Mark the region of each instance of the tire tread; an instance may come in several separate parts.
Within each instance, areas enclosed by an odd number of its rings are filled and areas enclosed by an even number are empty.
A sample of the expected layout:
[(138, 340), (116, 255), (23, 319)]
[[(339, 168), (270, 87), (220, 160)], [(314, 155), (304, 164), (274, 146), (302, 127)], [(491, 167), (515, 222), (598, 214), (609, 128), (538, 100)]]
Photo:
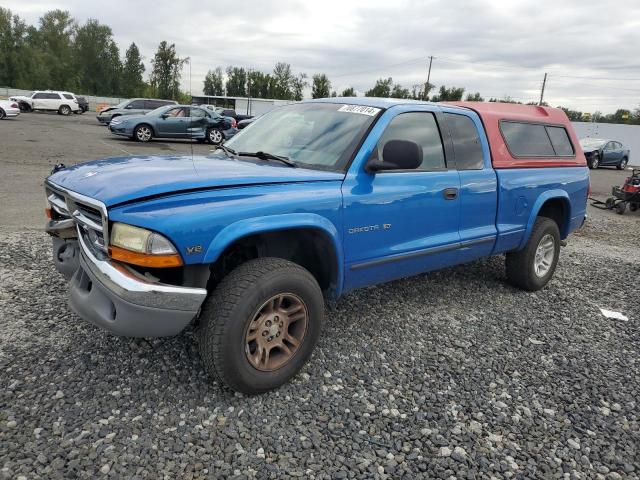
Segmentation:
[[(555, 264), (547, 280), (541, 285), (532, 277), (531, 263), (531, 255), (534, 255), (539, 240), (542, 236), (544, 232), (550, 228), (555, 229), (557, 242), (559, 239), (559, 230), (557, 225), (554, 220), (546, 217), (540, 216), (536, 220), (526, 245), (522, 250), (507, 253), (505, 262), (507, 279), (512, 285), (528, 291), (536, 291), (544, 287), (555, 271)], [(557, 264), (559, 254), (556, 255), (555, 263)]]
[(235, 308), (244, 301), (244, 294), (263, 277), (276, 272), (283, 274), (297, 272), (309, 277), (317, 286), (318, 294), (323, 295), (315, 279), (306, 269), (288, 260), (272, 257), (261, 257), (242, 264), (222, 279), (218, 286), (205, 301), (200, 315), (201, 321), (197, 334), (199, 352), (205, 365), (206, 370), (220, 381), (233, 389), (247, 393), (261, 393), (260, 390), (250, 391), (238, 384), (235, 378), (224, 373), (230, 370), (222, 353), (222, 347), (226, 339), (226, 330), (229, 322), (233, 321), (232, 313)]

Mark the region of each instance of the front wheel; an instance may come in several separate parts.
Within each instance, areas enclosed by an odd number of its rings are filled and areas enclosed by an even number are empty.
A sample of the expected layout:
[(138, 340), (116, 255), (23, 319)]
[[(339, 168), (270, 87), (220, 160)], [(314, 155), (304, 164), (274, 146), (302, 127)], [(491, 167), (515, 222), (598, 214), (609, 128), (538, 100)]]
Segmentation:
[(523, 250), (507, 253), (506, 258), (506, 272), (508, 281), (515, 286), (530, 291), (538, 291), (547, 284), (554, 274), (558, 262), (560, 247), (560, 237), (558, 225), (551, 219), (544, 217), (537, 217), (529, 239)]
[(145, 124), (139, 125), (135, 128), (134, 133), (134, 138), (138, 141), (145, 143), (151, 141), (153, 134), (151, 127)]
[(628, 161), (628, 159), (627, 158), (623, 158), (619, 164), (617, 165), (617, 169), (619, 170), (623, 170), (626, 168)]
[(0, 109), (0, 120), (4, 119), (6, 115), (5, 111), (1, 108)]
[(588, 164), (589, 168), (592, 169), (597, 169), (599, 166), (599, 155), (595, 154), (589, 159)]
[(224, 137), (221, 131), (217, 129), (210, 129), (207, 133), (207, 139), (210, 143), (214, 145), (218, 145), (222, 143), (224, 139)]
[(310, 272), (295, 263), (277, 258), (264, 257), (246, 262), (234, 270), (224, 278), (203, 306), (198, 333), (199, 349), (206, 371), (232, 389), (247, 394), (258, 394), (277, 388), (297, 374), (310, 357), (319, 336), (324, 315), (324, 305), (322, 293), (317, 282)]

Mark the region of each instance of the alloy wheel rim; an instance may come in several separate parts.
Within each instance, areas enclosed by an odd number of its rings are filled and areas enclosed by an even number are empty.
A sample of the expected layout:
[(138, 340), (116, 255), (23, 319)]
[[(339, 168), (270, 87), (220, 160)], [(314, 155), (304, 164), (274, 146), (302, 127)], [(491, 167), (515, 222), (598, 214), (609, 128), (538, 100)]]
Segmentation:
[(210, 138), (213, 143), (217, 143), (221, 142), (222, 138), (222, 134), (218, 131), (216, 130), (212, 130), (210, 133)]
[(599, 159), (596, 155), (596, 157), (594, 157), (593, 163), (593, 167), (596, 168), (599, 164)]
[(273, 371), (283, 367), (290, 362), (302, 345), (308, 327), (309, 317), (307, 307), (300, 297), (291, 293), (282, 293), (274, 296), (262, 304), (253, 316), (245, 332), (245, 354), (250, 364), (259, 371)]
[(539, 277), (544, 277), (550, 270), (554, 260), (555, 252), (555, 242), (554, 237), (550, 234), (546, 234), (541, 239), (536, 250), (534, 260), (534, 268), (535, 274)]
[(142, 127), (138, 129), (137, 133), (138, 139), (142, 141), (146, 141), (150, 139), (151, 135), (150, 129), (146, 127)]

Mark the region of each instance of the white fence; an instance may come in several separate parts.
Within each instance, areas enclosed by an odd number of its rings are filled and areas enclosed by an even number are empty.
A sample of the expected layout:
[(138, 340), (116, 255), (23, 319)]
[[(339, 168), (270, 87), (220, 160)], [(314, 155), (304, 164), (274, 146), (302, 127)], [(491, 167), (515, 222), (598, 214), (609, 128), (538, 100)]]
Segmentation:
[(632, 165), (640, 165), (640, 125), (613, 124), (607, 123), (571, 122), (577, 135), (580, 139), (588, 137), (614, 140), (618, 141), (630, 149), (630, 154), (629, 163)]
[[(78, 93), (77, 96), (83, 96), (89, 103), (89, 108), (91, 111), (95, 111), (97, 105), (103, 103), (111, 105), (116, 105), (127, 98), (104, 97), (87, 95), (83, 95)], [(30, 90), (24, 90), (16, 89), (5, 87), (0, 87), (0, 98), (5, 98), (22, 95), (22, 96), (31, 94), (33, 92)]]

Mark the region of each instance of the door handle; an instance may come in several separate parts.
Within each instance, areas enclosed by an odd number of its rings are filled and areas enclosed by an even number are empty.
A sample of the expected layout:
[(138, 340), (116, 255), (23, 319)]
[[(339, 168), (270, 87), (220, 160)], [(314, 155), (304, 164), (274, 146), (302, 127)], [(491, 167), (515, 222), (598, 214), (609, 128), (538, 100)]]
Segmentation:
[(443, 195), (446, 200), (453, 200), (457, 198), (458, 196), (458, 189), (456, 188), (445, 188), (447, 189), (443, 190)]

